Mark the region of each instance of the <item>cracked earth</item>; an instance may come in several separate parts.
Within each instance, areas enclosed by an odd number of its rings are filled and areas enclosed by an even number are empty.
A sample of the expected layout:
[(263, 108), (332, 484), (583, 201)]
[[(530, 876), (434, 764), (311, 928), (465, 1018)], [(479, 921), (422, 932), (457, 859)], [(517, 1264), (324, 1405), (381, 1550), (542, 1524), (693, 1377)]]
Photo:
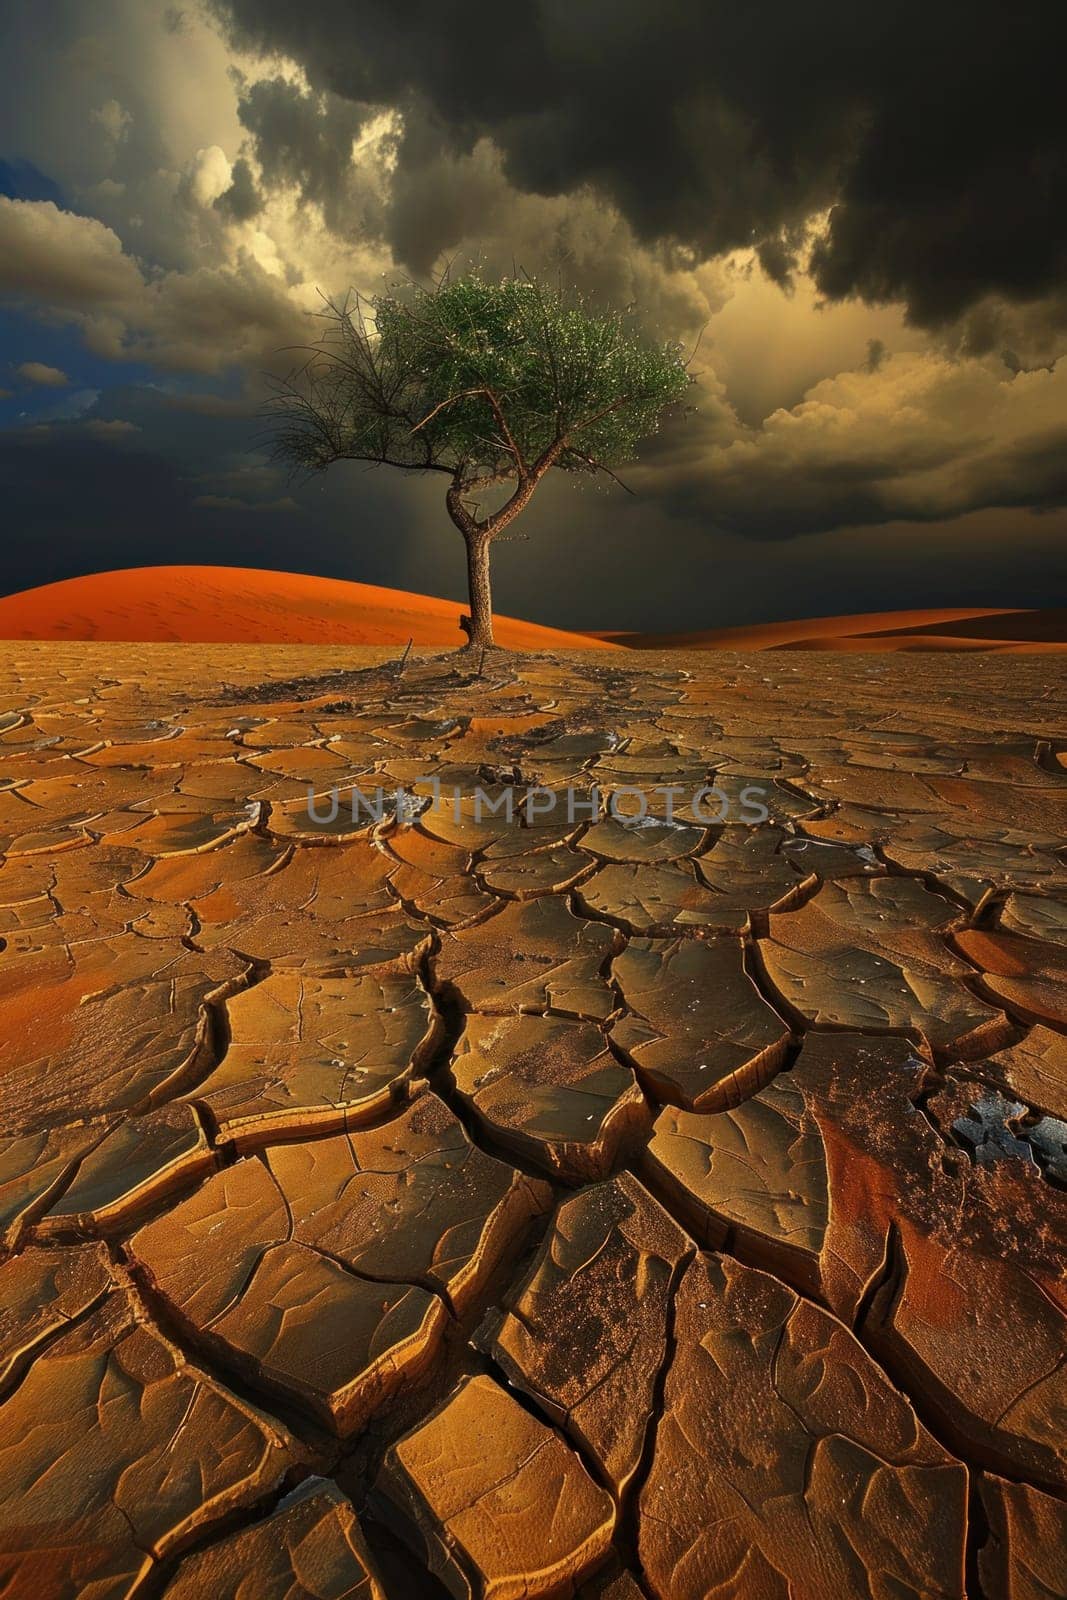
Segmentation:
[[(903, 1600), (906, 1596), (1033, 1600), (1060, 1595), (1067, 1562), (1067, 1291), (1067, 710), (1060, 667), (1043, 658), (800, 656), (489, 657), (479, 678), (463, 658), (417, 655), (400, 671), (378, 650), (15, 644), (0, 667), (0, 1589), (3, 1600), (239, 1600), (586, 1597), (590, 1600)], [(531, 786), (619, 797), (608, 819), (526, 807), (479, 816), (472, 797)], [(351, 815), (350, 793), (379, 786), (414, 796), (401, 813)], [(731, 799), (723, 822), (709, 825), (689, 797), (711, 782)], [(755, 786), (768, 816), (755, 826), (740, 808)]]

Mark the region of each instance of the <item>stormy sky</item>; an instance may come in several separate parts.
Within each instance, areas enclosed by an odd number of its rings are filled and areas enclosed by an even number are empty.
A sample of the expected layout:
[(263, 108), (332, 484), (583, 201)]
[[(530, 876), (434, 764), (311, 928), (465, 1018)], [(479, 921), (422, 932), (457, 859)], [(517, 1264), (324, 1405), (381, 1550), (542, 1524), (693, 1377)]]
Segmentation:
[(110, 567), (188, 561), (312, 571), (459, 597), (464, 563), (436, 481), (345, 465), (310, 483), (292, 483), (268, 460), (259, 415), (266, 375), (315, 334), (319, 298), (464, 268), (559, 273), (596, 299), (633, 307), (651, 335), (695, 346), (695, 413), (665, 429), (627, 479), (635, 494), (548, 481), (496, 561), (499, 608), (559, 625), (669, 629), (902, 606), (1065, 604), (1067, 595), (1067, 175), (1052, 5), (770, 0), (539, 0), (523, 5), (415, 0), (44, 0), (4, 9), (0, 30), (0, 496), (0, 592)]

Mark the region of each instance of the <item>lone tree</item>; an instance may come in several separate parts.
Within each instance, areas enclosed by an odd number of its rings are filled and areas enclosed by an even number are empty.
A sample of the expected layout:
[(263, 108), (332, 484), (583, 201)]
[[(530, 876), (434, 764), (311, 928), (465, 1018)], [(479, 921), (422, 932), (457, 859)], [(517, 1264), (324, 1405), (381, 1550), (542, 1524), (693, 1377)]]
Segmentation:
[[(318, 472), (343, 459), (447, 475), (446, 509), (465, 541), (471, 616), (460, 620), (472, 647), (494, 645), (489, 561), (492, 542), (519, 516), (550, 469), (615, 478), (614, 468), (635, 457), (639, 442), (656, 430), (666, 410), (679, 406), (690, 379), (679, 346), (657, 347), (638, 335), (623, 312), (594, 313), (580, 297), (523, 276), (491, 284), (477, 274), (445, 279), (434, 288), (326, 304), (326, 331), (301, 367), (277, 384), (268, 409), (275, 456), (297, 470)], [(497, 508), (484, 510), (480, 501), (487, 493)]]

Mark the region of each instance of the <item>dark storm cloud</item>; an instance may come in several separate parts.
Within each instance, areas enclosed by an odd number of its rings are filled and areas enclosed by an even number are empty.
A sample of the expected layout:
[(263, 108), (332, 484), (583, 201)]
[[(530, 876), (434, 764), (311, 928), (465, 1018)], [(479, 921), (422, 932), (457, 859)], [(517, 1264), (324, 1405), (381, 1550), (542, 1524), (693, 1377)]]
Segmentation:
[[(295, 6), (288, 0), (215, 0), (241, 43), (285, 53), (303, 64), (313, 85), (357, 103), (429, 108), (454, 148), (467, 150), (488, 134), (504, 153), (508, 177), (520, 188), (555, 195), (588, 183), (615, 200), (643, 239), (676, 239), (705, 255), (754, 244), (778, 281), (788, 280), (804, 218), (832, 206), (828, 235), (814, 249), (815, 279), (827, 296), (906, 301), (916, 321), (940, 325), (989, 293), (1025, 300), (1039, 297), (1062, 280), (1066, 266), (1067, 186), (1061, 124), (1060, 56), (1050, 38), (1053, 9), (1047, 0), (1023, 0), (1009, 9), (988, 0), (967, 6), (906, 0), (876, 8), (849, 0), (685, 3), (632, 0), (546, 0), (536, 8), (481, 0), (384, 6), (376, 0), (326, 0)], [(418, 158), (414, 143), (401, 146), (401, 167)]]
[[(310, 93), (282, 77), (258, 81), (242, 91), (237, 112), (248, 133), (266, 185), (295, 184), (304, 200), (321, 204), (327, 225), (336, 230), (357, 222), (364, 232), (381, 233), (381, 216), (367, 214), (368, 194), (358, 192), (358, 175), (353, 172), (352, 149), (371, 111), (334, 93)], [(357, 219), (351, 212), (363, 200), (364, 212)], [(247, 182), (234, 171), (235, 183), (245, 190)]]
[(784, 234), (779, 236), (762, 240), (757, 248), (757, 255), (761, 268), (769, 280), (786, 290), (791, 284), (797, 263), (798, 245), (794, 245)]
[(215, 207), (236, 222), (248, 221), (258, 214), (262, 205), (262, 198), (257, 188), (248, 160), (242, 156), (233, 165), (230, 185), (214, 202)]
[(866, 370), (871, 373), (877, 372), (884, 362), (887, 353), (884, 341), (878, 338), (870, 338), (867, 347)]

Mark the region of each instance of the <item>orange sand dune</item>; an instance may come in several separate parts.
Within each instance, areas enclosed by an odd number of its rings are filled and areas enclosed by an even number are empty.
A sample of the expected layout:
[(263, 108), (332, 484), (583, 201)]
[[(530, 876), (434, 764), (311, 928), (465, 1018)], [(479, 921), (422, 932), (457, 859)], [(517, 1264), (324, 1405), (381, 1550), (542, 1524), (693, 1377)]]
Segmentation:
[[(231, 567), (159, 566), (100, 573), (61, 581), (0, 598), (0, 638), (219, 643), (307, 643), (365, 645), (459, 645), (465, 642), (457, 621), (467, 608), (459, 603), (366, 584), (309, 575)], [(500, 616), (495, 619), (496, 640), (505, 647), (528, 649), (575, 648), (613, 648), (608, 641)]]
[[(0, 598), (0, 638), (221, 643), (301, 643), (402, 646), (411, 638), (416, 645), (449, 647), (464, 642), (457, 621), (466, 608), (460, 603), (393, 589), (309, 575), (230, 567), (161, 566), (119, 570), (74, 578)], [(1067, 611), (972, 607), (878, 612), (679, 633), (575, 633), (501, 616), (494, 620), (499, 644), (518, 649), (588, 648), (881, 651), (991, 650), (1024, 652), (1067, 648)]]
[(616, 643), (638, 649), (723, 649), (730, 650), (801, 649), (847, 651), (926, 650), (966, 650), (1031, 651), (1039, 649), (1067, 649), (1067, 613), (1061, 609), (1033, 610), (973, 607), (881, 612), (815, 618), (673, 634), (614, 633), (602, 635)]

